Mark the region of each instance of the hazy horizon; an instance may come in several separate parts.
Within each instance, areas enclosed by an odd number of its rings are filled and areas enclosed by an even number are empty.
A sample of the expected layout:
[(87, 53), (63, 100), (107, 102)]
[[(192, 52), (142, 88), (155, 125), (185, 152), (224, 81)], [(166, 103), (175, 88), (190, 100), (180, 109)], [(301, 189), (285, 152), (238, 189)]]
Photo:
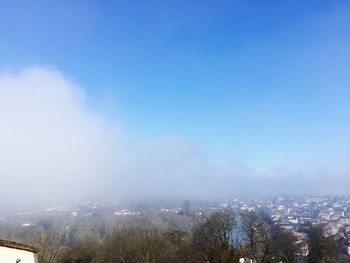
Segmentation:
[(0, 207), (79, 201), (87, 198), (132, 199), (205, 199), (303, 194), (350, 194), (350, 49), (350, 3), (346, 1), (216, 1), (178, 1), (166, 3), (161, 1), (114, 2), (84, 1), (64, 2), (27, 1), (14, 3), (6, 0), (0, 2), (0, 176), (2, 184)]

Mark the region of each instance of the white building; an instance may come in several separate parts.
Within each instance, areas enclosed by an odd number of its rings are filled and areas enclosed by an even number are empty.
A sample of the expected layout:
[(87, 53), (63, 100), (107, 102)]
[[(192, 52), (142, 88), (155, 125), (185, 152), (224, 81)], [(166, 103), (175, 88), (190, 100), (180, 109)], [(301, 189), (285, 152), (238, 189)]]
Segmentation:
[(38, 263), (37, 250), (34, 248), (30, 246), (6, 240), (0, 240), (0, 262), (3, 263)]

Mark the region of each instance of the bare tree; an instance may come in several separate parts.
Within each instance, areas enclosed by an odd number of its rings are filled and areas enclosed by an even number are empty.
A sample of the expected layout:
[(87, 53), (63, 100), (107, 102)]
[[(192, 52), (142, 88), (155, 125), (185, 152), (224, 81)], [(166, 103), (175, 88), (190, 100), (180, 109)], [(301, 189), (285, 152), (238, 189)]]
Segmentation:
[(232, 211), (225, 210), (218, 212), (214, 213), (202, 223), (195, 227), (193, 233), (192, 242), (196, 253), (195, 259), (200, 260), (207, 260), (214, 263), (234, 262), (238, 260), (239, 256), (238, 250), (234, 245), (234, 238), (235, 236), (234, 231), (236, 226), (236, 222), (235, 215)]
[(282, 229), (271, 221), (268, 216), (261, 214), (259, 215), (255, 212), (242, 212), (240, 215), (240, 221), (241, 225), (240, 229), (242, 232), (242, 240), (240, 247), (243, 255), (248, 261), (252, 260), (253, 262), (260, 263), (286, 262), (287, 263), (294, 262), (294, 254), (295, 250), (293, 237), (287, 232)]
[(40, 232), (34, 237), (34, 245), (38, 250), (39, 261), (42, 263), (52, 263), (56, 262), (58, 255), (62, 248), (61, 241), (61, 237), (59, 233), (53, 230), (48, 230), (46, 231), (44, 230)]

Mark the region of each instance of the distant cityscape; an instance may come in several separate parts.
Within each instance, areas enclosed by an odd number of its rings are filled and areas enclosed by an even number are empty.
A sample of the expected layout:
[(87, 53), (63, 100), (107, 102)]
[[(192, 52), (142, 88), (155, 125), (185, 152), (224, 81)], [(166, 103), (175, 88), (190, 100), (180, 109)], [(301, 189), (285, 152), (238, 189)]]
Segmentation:
[(36, 210), (28, 211), (6, 216), (0, 217), (0, 224), (26, 228), (34, 227), (38, 224), (42, 224), (42, 219), (49, 218), (77, 220), (89, 218), (120, 220), (148, 216), (152, 214), (163, 216), (168, 216), (198, 218), (205, 217), (213, 212), (228, 209), (238, 213), (245, 211), (252, 211), (266, 213), (272, 221), (293, 234), (299, 244), (299, 255), (303, 257), (307, 257), (308, 249), (306, 240), (307, 236), (303, 231), (303, 227), (307, 224), (319, 225), (323, 226), (325, 236), (333, 236), (338, 246), (342, 248), (344, 256), (348, 257), (350, 254), (350, 196), (320, 196), (310, 196), (280, 197), (260, 199), (241, 200), (237, 198), (220, 202), (189, 201), (189, 200), (178, 202), (139, 203), (141, 204), (98, 201), (88, 201), (75, 206), (56, 205)]

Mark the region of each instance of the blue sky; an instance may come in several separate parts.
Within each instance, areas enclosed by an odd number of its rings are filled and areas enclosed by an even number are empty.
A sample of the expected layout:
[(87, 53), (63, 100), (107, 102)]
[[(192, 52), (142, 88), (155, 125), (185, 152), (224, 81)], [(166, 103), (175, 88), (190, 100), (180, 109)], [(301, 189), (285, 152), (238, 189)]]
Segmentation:
[(130, 136), (155, 138), (170, 134), (180, 134), (199, 146), (210, 156), (217, 159), (238, 159), (263, 171), (275, 166), (286, 165), (295, 169), (317, 163), (346, 171), (350, 155), (350, 4), (346, 1), (318, 1), (314, 0), (274, 1), (257, 1), (243, 0), (221, 1), (192, 0), (166, 1), (12, 1), (0, 0), (0, 70), (19, 70), (32, 65), (51, 65), (84, 88), (90, 108), (101, 112), (110, 118), (119, 121)]

